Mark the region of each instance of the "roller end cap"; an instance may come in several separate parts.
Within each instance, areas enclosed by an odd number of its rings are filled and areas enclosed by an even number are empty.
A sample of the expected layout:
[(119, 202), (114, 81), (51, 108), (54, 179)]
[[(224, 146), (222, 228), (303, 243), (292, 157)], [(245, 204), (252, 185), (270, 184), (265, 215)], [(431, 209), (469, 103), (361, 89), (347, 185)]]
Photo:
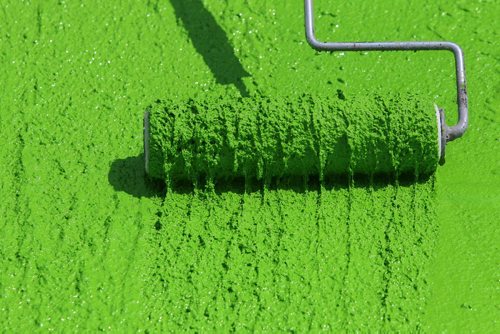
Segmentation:
[(445, 120), (445, 115), (444, 110), (435, 105), (436, 114), (437, 118), (438, 126), (438, 135), (439, 157), (439, 163), (440, 165), (444, 165), (445, 161), (445, 151), (447, 140), (447, 132)]

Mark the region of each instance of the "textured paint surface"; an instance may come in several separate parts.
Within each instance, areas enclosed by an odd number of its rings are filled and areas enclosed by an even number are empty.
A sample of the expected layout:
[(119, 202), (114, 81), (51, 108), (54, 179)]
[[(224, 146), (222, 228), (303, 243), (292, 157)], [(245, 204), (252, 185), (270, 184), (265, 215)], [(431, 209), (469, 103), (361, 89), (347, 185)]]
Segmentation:
[(167, 193), (156, 227), (158, 231), (154, 239), (155, 252), (150, 271), (150, 298), (154, 300), (151, 317), (159, 330), (174, 330), (187, 327), (204, 331), (255, 330), (261, 332), (339, 330), (413, 330), (421, 328), (419, 315), (424, 306), (426, 297), (425, 270), (435, 238), (434, 211), (428, 206), (434, 199), (432, 182), (407, 186), (372, 183), (367, 187), (335, 185), (316, 187), (282, 184), (259, 191), (228, 189), (214, 192), (206, 191), (191, 194)]
[(472, 123), (465, 137), (447, 146), (447, 163), (425, 182), (362, 180), (313, 185), (306, 179), (260, 188), (245, 184), (166, 192), (162, 186), (143, 179), (142, 116), (146, 107), (156, 100), (198, 98), (208, 93), (232, 96), (259, 94), (277, 99), (304, 94), (356, 96), (361, 91), (388, 92), (409, 91), (424, 94), (446, 110), (449, 124), (456, 118), (453, 55), (441, 52), (317, 54), (304, 41), (302, 1), (106, 1), (6, 1), (0, 3), (0, 327), (7, 332), (28, 332), (39, 329), (62, 332), (187, 329), (206, 330), (289, 330), (368, 329), (439, 332), (498, 332), (498, 224), (500, 193), (498, 141), (499, 69), (496, 17), (500, 6), (496, 0), (379, 1), (374, 5), (366, 1), (338, 2), (316, 1), (318, 38), (333, 40), (453, 40), (465, 48)]

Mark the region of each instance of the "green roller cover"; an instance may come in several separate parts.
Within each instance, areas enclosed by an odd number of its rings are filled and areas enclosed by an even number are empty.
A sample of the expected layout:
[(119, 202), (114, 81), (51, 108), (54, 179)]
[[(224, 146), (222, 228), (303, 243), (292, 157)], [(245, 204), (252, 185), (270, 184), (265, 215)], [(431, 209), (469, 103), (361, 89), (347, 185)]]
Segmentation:
[(158, 101), (147, 109), (145, 117), (145, 159), (147, 173), (152, 177), (176, 180), (196, 180), (202, 177), (225, 179), (237, 177), (247, 177), (259, 180), (276, 177), (318, 175), (321, 179), (327, 175), (348, 174), (429, 174), (434, 172), (438, 164), (440, 152), (439, 123), (432, 101), (415, 95), (386, 94), (382, 96), (366, 95), (351, 98), (304, 96), (278, 100), (261, 96), (232, 99), (221, 96), (191, 99), (182, 103), (171, 101)]

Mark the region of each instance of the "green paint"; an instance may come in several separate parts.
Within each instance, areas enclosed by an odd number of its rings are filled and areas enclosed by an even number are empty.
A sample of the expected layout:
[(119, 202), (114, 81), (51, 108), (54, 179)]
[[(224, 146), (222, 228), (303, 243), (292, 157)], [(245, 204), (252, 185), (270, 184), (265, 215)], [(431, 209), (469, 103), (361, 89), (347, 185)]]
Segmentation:
[(220, 193), (199, 192), (185, 194), (173, 192), (166, 195), (157, 232), (151, 243), (156, 245), (150, 275), (151, 323), (157, 332), (187, 328), (210, 332), (235, 330), (275, 332), (279, 331), (362, 330), (408, 331), (420, 328), (420, 314), (427, 296), (424, 269), (433, 248), (436, 227), (431, 204), (435, 197), (432, 182), (405, 186), (373, 182), (370, 187), (341, 185), (314, 187), (283, 184), (258, 191), (224, 191)]
[(351, 99), (308, 96), (275, 100), (271, 98), (258, 97), (237, 99), (219, 96), (176, 103), (169, 101), (155, 103), (149, 110), (149, 174), (160, 178), (197, 180), (202, 176), (218, 179), (234, 177), (243, 177), (261, 180), (276, 177), (319, 175), (321, 180), (326, 176), (345, 173), (359, 174), (392, 173), (429, 174), (434, 172), (439, 158), (437, 117), (432, 111), (432, 102), (417, 96), (387, 94), (383, 97), (363, 95)]
[[(318, 38), (326, 40), (453, 40), (465, 48), (472, 124), (463, 138), (447, 145), (447, 163), (430, 178), (419, 182), (371, 180), (327, 180), (323, 184), (278, 178), (265, 187), (220, 182), (214, 189), (176, 189), (166, 192), (143, 178), (142, 114), (153, 100), (202, 100), (208, 95), (235, 101), (239, 95), (266, 96), (283, 103), (291, 97), (336, 95), (339, 90), (350, 100), (369, 90), (385, 98), (402, 91), (426, 96), (445, 109), (449, 124), (455, 119), (455, 91), (453, 57), (445, 52), (316, 54), (304, 41), (302, 1), (203, 1), (196, 11), (187, 11), (180, 1), (119, 2), (63, 1), (2, 1), (0, 11), (0, 153), (0, 328), (7, 332), (55, 331), (60, 332), (194, 330), (219, 331), (234, 329), (268, 331), (370, 330), (410, 332), (498, 332), (498, 272), (499, 160), (497, 151), (498, 115), (498, 40), (494, 23), (500, 6), (497, 1), (364, 1), (340, 2), (316, 1)], [(211, 43), (224, 47), (211, 54)]]

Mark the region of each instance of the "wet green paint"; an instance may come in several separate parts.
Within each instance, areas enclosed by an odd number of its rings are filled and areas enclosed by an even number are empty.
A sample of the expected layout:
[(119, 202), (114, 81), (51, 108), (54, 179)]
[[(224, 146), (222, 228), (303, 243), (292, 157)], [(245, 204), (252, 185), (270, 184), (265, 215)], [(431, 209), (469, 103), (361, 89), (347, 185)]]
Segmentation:
[(218, 192), (200, 191), (184, 194), (176, 192), (167, 193), (152, 244), (156, 245), (152, 258), (148, 298), (153, 301), (149, 310), (154, 328), (159, 331), (177, 330), (181, 328), (212, 332), (237, 330), (267, 332), (285, 331), (358, 330), (410, 331), (421, 328), (420, 317), (427, 295), (424, 271), (433, 248), (436, 230), (435, 213), (429, 205), (434, 200), (433, 181), (420, 184), (402, 185), (373, 183), (369, 186), (343, 185), (312, 187), (305, 183), (301, 185), (282, 184), (256, 191), (232, 189)]
[[(0, 327), (6, 331), (31, 332), (35, 330), (76, 331), (196, 330), (217, 331), (235, 329), (269, 331), (343, 330), (495, 332), (497, 328), (497, 218), (499, 214), (498, 159), (495, 139), (498, 121), (498, 66), (495, 23), (498, 3), (494, 1), (392, 1), (335, 3), (316, 0), (318, 38), (333, 40), (453, 40), (465, 48), (472, 122), (465, 137), (447, 146), (447, 162), (432, 178), (420, 182), (363, 180), (317, 184), (302, 180), (255, 189), (244, 184), (170, 191), (143, 178), (142, 151), (142, 117), (145, 109), (156, 99), (199, 99), (208, 94), (237, 98), (241, 94), (269, 96), (278, 101), (305, 93), (319, 96), (343, 94), (348, 100), (364, 91), (391, 92), (411, 91), (426, 96), (445, 109), (450, 125), (455, 117), (454, 65), (451, 53), (350, 53), (316, 54), (304, 40), (301, 1), (206, 1), (189, 24), (185, 8), (180, 16), (170, 1), (138, 3), (134, 1), (92, 3), (80, 1), (2, 1), (0, 15), (0, 142)], [(204, 42), (191, 40), (206, 15), (218, 40), (229, 42), (222, 53), (207, 54)], [(216, 58), (229, 62), (235, 73), (223, 73)]]

